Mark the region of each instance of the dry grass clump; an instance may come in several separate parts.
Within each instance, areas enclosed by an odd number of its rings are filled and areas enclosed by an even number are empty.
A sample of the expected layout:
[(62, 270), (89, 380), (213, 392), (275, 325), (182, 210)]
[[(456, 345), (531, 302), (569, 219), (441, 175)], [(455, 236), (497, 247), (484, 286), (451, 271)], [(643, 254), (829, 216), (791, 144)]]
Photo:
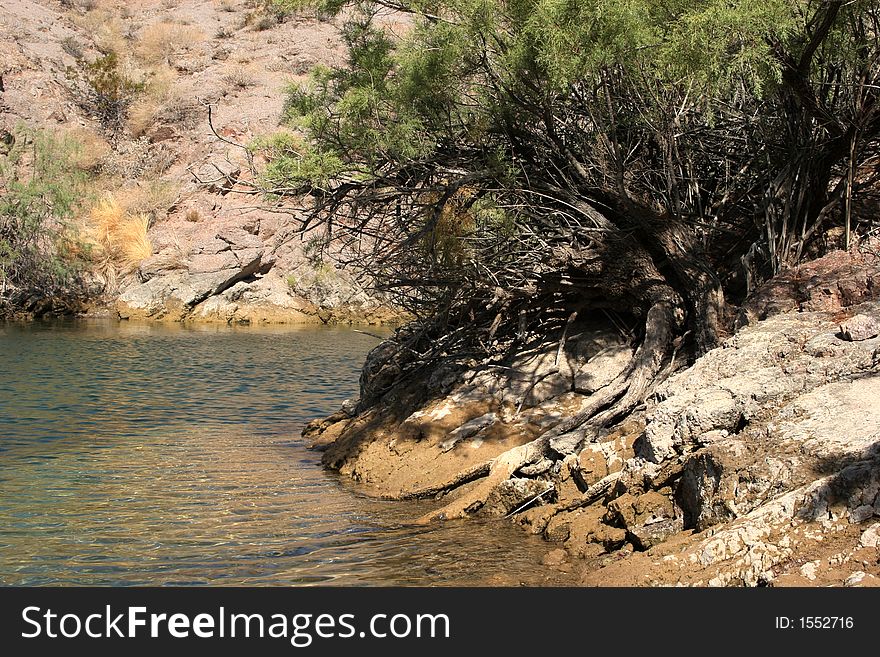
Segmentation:
[(170, 183), (160, 180), (141, 181), (135, 186), (127, 187), (116, 192), (114, 196), (128, 214), (143, 214), (154, 220), (164, 216), (168, 210), (177, 202), (177, 189)]
[(142, 137), (153, 127), (163, 123), (185, 130), (193, 129), (198, 123), (202, 110), (195, 99), (174, 86), (178, 74), (166, 64), (153, 71), (144, 93), (134, 100), (128, 111), (128, 129), (134, 137)]
[(72, 22), (79, 27), (91, 37), (99, 51), (105, 54), (112, 52), (122, 55), (130, 50), (130, 42), (126, 35), (126, 27), (117, 15), (110, 10), (105, 8), (98, 7), (86, 13), (71, 17)]
[(136, 46), (136, 53), (141, 60), (149, 64), (173, 64), (174, 59), (204, 39), (204, 33), (194, 26), (168, 22), (159, 22), (148, 26), (142, 30), (141, 34)]
[(254, 86), (257, 82), (255, 74), (251, 71), (242, 67), (232, 67), (222, 77), (223, 82), (227, 84), (232, 90), (239, 90)]
[(153, 246), (148, 234), (150, 223), (150, 216), (143, 213), (132, 212), (113, 193), (108, 193), (94, 205), (89, 214), (83, 231), (91, 245), (91, 254), (97, 270), (110, 288), (115, 287), (118, 274), (129, 273), (138, 267), (142, 261), (151, 256), (153, 252)]
[(178, 74), (170, 66), (162, 65), (151, 72), (142, 94), (134, 100), (128, 110), (128, 129), (134, 137), (141, 137), (153, 126), (164, 102), (172, 95), (174, 82)]

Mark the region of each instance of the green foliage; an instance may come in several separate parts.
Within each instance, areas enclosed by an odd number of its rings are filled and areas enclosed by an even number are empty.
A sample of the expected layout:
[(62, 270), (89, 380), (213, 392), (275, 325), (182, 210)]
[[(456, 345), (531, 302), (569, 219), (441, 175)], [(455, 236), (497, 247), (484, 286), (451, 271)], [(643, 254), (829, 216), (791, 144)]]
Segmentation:
[[(274, 187), (298, 191), (310, 186), (329, 213), (343, 209), (391, 220), (371, 233), (385, 235), (393, 224), (398, 245), (421, 245), (406, 263), (405, 248), (385, 250), (399, 259), (373, 268), (409, 282), (433, 281), (449, 295), (484, 273), (487, 252), (503, 267), (509, 261), (500, 242), (527, 237), (535, 245), (569, 234), (579, 221), (593, 221), (555, 191), (601, 206), (609, 221), (623, 232), (631, 231), (630, 209), (641, 206), (644, 216), (671, 218), (685, 226), (708, 249), (737, 234), (736, 248), (748, 248), (765, 238), (772, 270), (796, 261), (835, 203), (829, 195), (851, 143), (866, 145), (878, 132), (878, 0), (831, 2), (814, 0), (404, 0), (400, 6), (411, 20), (402, 37), (386, 28), (387, 3), (298, 0), (284, 4), (291, 9), (314, 8), (333, 14), (347, 7), (343, 34), (348, 56), (345, 66), (316, 69), (308, 83), (289, 89), (284, 118), (306, 136), (305, 141), (279, 149), (266, 175)], [(463, 189), (474, 190), (461, 210), (470, 223), (449, 223), (450, 202)], [(728, 254), (734, 246), (729, 242), (717, 247)]]
[[(340, 175), (340, 162), (355, 172), (375, 169), (382, 162), (425, 158), (449, 143), (471, 143), (475, 149), (494, 148), (493, 136), (519, 118), (518, 97), (541, 97), (543, 103), (579, 84), (599, 84), (604, 76), (625, 74), (648, 89), (671, 85), (687, 88), (693, 96), (709, 99), (744, 83), (756, 91), (779, 79), (778, 66), (769, 55), (769, 38), (788, 39), (798, 18), (789, 0), (741, 0), (737, 2), (673, 0), (658, 3), (645, 0), (518, 0), (502, 3), (492, 0), (452, 0), (448, 2), (405, 3), (415, 14), (415, 27), (398, 43), (375, 22), (375, 6), (356, 1), (353, 16), (342, 31), (349, 55), (346, 67), (316, 70), (309, 84), (289, 89), (285, 116), (310, 136), (318, 156), (308, 159), (309, 166), (282, 166), (275, 174), (307, 180), (316, 177), (315, 167), (330, 166), (324, 179)], [(317, 4), (292, 1), (283, 3), (290, 11)], [(339, 11), (343, 3), (319, 3), (326, 12)]]
[(0, 159), (0, 255), (0, 307), (16, 306), (28, 298), (46, 298), (79, 294), (80, 277), (86, 262), (87, 254), (73, 222), (87, 195), (87, 175), (75, 165), (79, 145), (72, 140), (42, 131), (30, 131), (20, 128), (16, 132), (16, 144), (7, 157)]
[(83, 108), (101, 121), (105, 127), (113, 131), (119, 130), (124, 124), (130, 106), (136, 96), (144, 90), (145, 84), (132, 79), (123, 71), (117, 54), (112, 51), (90, 62), (80, 61), (78, 68), (70, 67), (67, 72), (76, 99)]

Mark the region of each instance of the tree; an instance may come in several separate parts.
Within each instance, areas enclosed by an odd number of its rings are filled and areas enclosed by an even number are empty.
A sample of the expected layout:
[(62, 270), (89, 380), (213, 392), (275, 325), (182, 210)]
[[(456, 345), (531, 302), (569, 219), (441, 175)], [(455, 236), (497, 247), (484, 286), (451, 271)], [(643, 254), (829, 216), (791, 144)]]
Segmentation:
[[(346, 67), (317, 70), (309, 85), (291, 90), (286, 115), (309, 139), (271, 165), (271, 183), (277, 193), (308, 195), (310, 212), (303, 228), (326, 225), (357, 248), (362, 269), (418, 317), (396, 350), (404, 375), (444, 359), (498, 358), (518, 347), (529, 332), (561, 332), (572, 317), (599, 309), (641, 322), (639, 346), (624, 373), (594, 397), (588, 409), (492, 465), (510, 472), (542, 455), (568, 453), (633, 409), (662, 376), (677, 342), (691, 346), (694, 357), (716, 346), (730, 324), (726, 299), (743, 297), (752, 281), (799, 262), (814, 239), (836, 222), (851, 225), (851, 200), (877, 181), (866, 164), (876, 154), (879, 129), (878, 1), (752, 0), (416, 0), (341, 3), (335, 0), (318, 7), (333, 14), (348, 6), (343, 35), (349, 56)], [(402, 37), (387, 29), (388, 12), (409, 17)]]

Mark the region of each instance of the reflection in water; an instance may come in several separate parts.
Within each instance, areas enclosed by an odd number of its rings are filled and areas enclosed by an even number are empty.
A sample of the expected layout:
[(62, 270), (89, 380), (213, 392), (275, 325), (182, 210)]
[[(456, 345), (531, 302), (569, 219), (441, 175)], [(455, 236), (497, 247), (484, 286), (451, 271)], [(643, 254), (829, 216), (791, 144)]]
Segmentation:
[(299, 444), (298, 428), (308, 419), (330, 412), (355, 392), (359, 366), (375, 339), (346, 329), (269, 330), (197, 329), (103, 322), (0, 326), (0, 583), (24, 585), (61, 584), (261, 584), (470, 585), (565, 584), (564, 575), (536, 565), (548, 547), (504, 523), (454, 523), (418, 528), (407, 523), (426, 510), (415, 504), (384, 502), (363, 497), (320, 468), (319, 457)]

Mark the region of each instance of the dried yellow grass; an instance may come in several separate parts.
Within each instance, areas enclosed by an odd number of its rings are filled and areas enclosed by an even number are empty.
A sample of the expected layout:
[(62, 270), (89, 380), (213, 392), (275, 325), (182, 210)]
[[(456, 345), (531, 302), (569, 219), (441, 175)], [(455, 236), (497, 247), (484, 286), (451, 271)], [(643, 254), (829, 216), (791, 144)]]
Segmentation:
[(109, 8), (98, 7), (84, 14), (75, 14), (70, 17), (73, 23), (90, 35), (97, 48), (103, 53), (114, 52), (121, 57), (129, 47), (125, 37), (125, 27), (122, 21)]
[(129, 273), (138, 267), (142, 261), (151, 256), (153, 252), (153, 246), (148, 234), (150, 223), (150, 215), (142, 212), (132, 212), (114, 194), (108, 193), (93, 206), (88, 216), (88, 223), (84, 231), (91, 243), (93, 260), (108, 283), (115, 283), (116, 273)]
[(138, 267), (143, 261), (151, 256), (153, 252), (153, 246), (148, 234), (150, 218), (147, 214), (136, 214), (134, 215), (127, 215), (126, 219), (120, 224), (114, 237), (116, 241), (119, 254), (119, 261), (126, 269), (130, 271)]
[(145, 135), (149, 129), (153, 126), (162, 106), (161, 101), (148, 96), (144, 96), (134, 101), (129, 108), (127, 124), (130, 132), (135, 138), (140, 137)]
[(142, 31), (136, 47), (136, 51), (139, 58), (148, 63), (155, 64), (163, 62), (170, 65), (174, 58), (196, 43), (204, 40), (204, 33), (196, 27), (168, 22), (160, 22), (149, 25)]
[(128, 129), (134, 137), (141, 137), (158, 123), (168, 124), (184, 130), (192, 128), (197, 124), (200, 111), (197, 101), (186, 96), (183, 91), (174, 86), (178, 76), (177, 71), (166, 65), (161, 65), (150, 73), (144, 93), (135, 98), (128, 110)]

